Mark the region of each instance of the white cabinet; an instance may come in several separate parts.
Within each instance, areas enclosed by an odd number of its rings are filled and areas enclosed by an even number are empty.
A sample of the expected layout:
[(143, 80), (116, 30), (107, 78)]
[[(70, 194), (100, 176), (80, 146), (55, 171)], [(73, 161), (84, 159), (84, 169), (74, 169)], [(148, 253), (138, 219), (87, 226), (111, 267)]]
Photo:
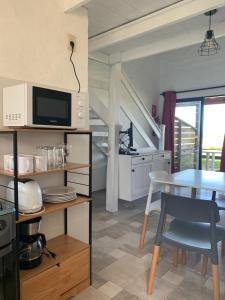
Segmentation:
[(149, 173), (152, 169), (152, 164), (150, 163), (146, 163), (144, 164), (135, 165), (132, 167), (131, 182), (131, 200), (134, 200), (142, 197), (148, 193), (148, 189), (150, 181), (149, 180)]
[(148, 193), (150, 181), (149, 178), (149, 173), (153, 170), (165, 170), (170, 173), (171, 163), (171, 157), (170, 152), (166, 151), (157, 151), (150, 154), (133, 156), (127, 155), (119, 155), (119, 198), (123, 200), (132, 201), (143, 197), (147, 195)]
[(153, 155), (153, 165), (152, 170), (155, 171), (160, 170), (164, 170), (168, 172), (169, 173), (171, 173), (171, 154), (168, 150), (167, 152), (161, 152)]

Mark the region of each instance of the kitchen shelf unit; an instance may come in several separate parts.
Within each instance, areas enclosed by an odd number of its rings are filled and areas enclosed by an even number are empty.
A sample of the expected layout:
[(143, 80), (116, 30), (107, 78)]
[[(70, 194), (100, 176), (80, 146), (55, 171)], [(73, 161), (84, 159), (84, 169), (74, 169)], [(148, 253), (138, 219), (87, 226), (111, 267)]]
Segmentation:
[[(61, 173), (67, 171), (79, 169), (87, 167), (89, 167), (89, 164), (82, 164), (72, 163), (68, 163), (63, 167), (61, 167), (49, 169), (45, 171), (33, 172), (22, 173), (18, 173), (18, 178), (24, 178), (29, 176), (33, 176), (46, 175), (52, 173)], [(13, 172), (1, 169), (0, 170), (0, 175), (10, 176), (13, 177), (14, 175), (14, 173)]]
[[(85, 130), (75, 130), (23, 128), (8, 128), (0, 130), (0, 135), (11, 135), (13, 140), (14, 172), (9, 172), (4, 170), (0, 170), (0, 175), (12, 177), (14, 180), (14, 198), (16, 215), (17, 235), (17, 256), (19, 253), (19, 224), (23, 222), (37, 217), (46, 215), (60, 210), (64, 210), (64, 235), (52, 239), (47, 241), (48, 248), (57, 255), (57, 259), (51, 259), (44, 256), (42, 264), (36, 268), (28, 270), (19, 270), (19, 256), (17, 258), (18, 264), (17, 268), (18, 278), (18, 300), (31, 299), (30, 289), (34, 286), (51, 276), (54, 280), (58, 278), (54, 272), (57, 271), (60, 279), (64, 284), (59, 292), (60, 296), (54, 295), (55, 299), (65, 300), (70, 297), (75, 295), (90, 285), (91, 281), (92, 243), (92, 203), (91, 199), (92, 189), (92, 135), (91, 131)], [(34, 172), (23, 174), (18, 174), (18, 133), (41, 133), (45, 134), (60, 133), (64, 134), (64, 143), (67, 143), (67, 139), (69, 135), (87, 135), (89, 138), (89, 160), (88, 164), (69, 163), (62, 168), (56, 168), (48, 170), (44, 172)], [(88, 168), (88, 174), (82, 174), (88, 176), (88, 195), (78, 194), (78, 198), (68, 202), (54, 204), (45, 202), (43, 211), (39, 213), (31, 215), (20, 215), (18, 209), (18, 179), (29, 176), (38, 176), (64, 172), (64, 185), (67, 185), (67, 178), (70, 171), (81, 169), (82, 168)], [(67, 209), (73, 206), (82, 204), (87, 202), (89, 206), (89, 240), (88, 244), (68, 236), (67, 231), (68, 220)], [(36, 291), (38, 295), (36, 299), (43, 299), (47, 300), (51, 298), (56, 291), (55, 285), (59, 284), (52, 282), (52, 286), (47, 286), (45, 290), (46, 294), (42, 291), (42, 294), (38, 294), (41, 291)], [(72, 287), (68, 285), (72, 279), (75, 285)], [(80, 267), (76, 271), (76, 262)], [(65, 278), (65, 273), (71, 279)], [(75, 266), (71, 270), (71, 264)], [(84, 269), (84, 273), (79, 269)], [(0, 184), (1, 188), (5, 186)], [(22, 286), (22, 292), (19, 290)], [(88, 279), (86, 277), (88, 272)], [(78, 272), (79, 276), (76, 275)], [(80, 265), (82, 261), (82, 266)]]

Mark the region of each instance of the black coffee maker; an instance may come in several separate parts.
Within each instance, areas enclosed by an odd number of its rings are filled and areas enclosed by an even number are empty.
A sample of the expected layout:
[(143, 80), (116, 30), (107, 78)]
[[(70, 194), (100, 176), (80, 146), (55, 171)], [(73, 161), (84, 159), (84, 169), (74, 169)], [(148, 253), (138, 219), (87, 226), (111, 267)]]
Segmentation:
[(45, 251), (46, 245), (46, 239), (44, 234), (40, 233), (39, 234), (41, 219), (41, 217), (39, 217), (34, 219), (26, 221), (20, 224), (20, 253), (19, 257), (20, 261), (20, 268), (23, 269), (28, 269), (36, 267), (41, 264), (43, 255)]

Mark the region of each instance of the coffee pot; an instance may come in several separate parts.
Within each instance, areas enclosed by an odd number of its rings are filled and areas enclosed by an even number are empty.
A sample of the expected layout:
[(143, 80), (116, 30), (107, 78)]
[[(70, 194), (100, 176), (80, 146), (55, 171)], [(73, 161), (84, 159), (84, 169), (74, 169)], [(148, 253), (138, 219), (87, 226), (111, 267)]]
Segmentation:
[(20, 253), (19, 257), (20, 263), (20, 268), (23, 269), (28, 269), (36, 267), (41, 264), (44, 255), (50, 256), (54, 258), (55, 254), (48, 250), (46, 244), (46, 240), (45, 235), (39, 232), (40, 227), (41, 217), (39, 217), (34, 219), (26, 221), (20, 224)]

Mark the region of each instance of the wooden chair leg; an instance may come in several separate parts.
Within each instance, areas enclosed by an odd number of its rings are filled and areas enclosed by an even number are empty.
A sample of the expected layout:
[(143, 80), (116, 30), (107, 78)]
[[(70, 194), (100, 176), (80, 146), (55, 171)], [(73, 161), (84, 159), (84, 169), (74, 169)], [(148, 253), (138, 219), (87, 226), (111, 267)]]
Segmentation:
[(156, 271), (157, 267), (158, 258), (160, 254), (160, 246), (155, 245), (153, 251), (152, 260), (150, 270), (148, 284), (147, 288), (147, 292), (148, 294), (152, 294), (153, 287), (155, 276)]
[(145, 237), (149, 221), (149, 215), (145, 214), (144, 216), (144, 220), (141, 234), (139, 244), (139, 248), (142, 249), (143, 249), (145, 240)]
[(174, 267), (177, 267), (178, 263), (179, 249), (179, 248), (174, 247), (173, 250), (172, 262)]
[(182, 265), (186, 265), (187, 263), (187, 251), (184, 249), (182, 249)]
[(192, 198), (196, 198), (197, 190), (196, 188), (192, 188), (191, 195)]
[(201, 271), (201, 273), (204, 277), (207, 273), (208, 267), (208, 257), (209, 256), (205, 255), (204, 254), (203, 259)]
[(220, 292), (220, 278), (219, 269), (219, 265), (216, 265), (212, 264), (212, 274), (213, 286), (214, 300), (219, 300), (221, 299)]
[(225, 256), (225, 239), (223, 242), (222, 240), (221, 254), (222, 257)]

